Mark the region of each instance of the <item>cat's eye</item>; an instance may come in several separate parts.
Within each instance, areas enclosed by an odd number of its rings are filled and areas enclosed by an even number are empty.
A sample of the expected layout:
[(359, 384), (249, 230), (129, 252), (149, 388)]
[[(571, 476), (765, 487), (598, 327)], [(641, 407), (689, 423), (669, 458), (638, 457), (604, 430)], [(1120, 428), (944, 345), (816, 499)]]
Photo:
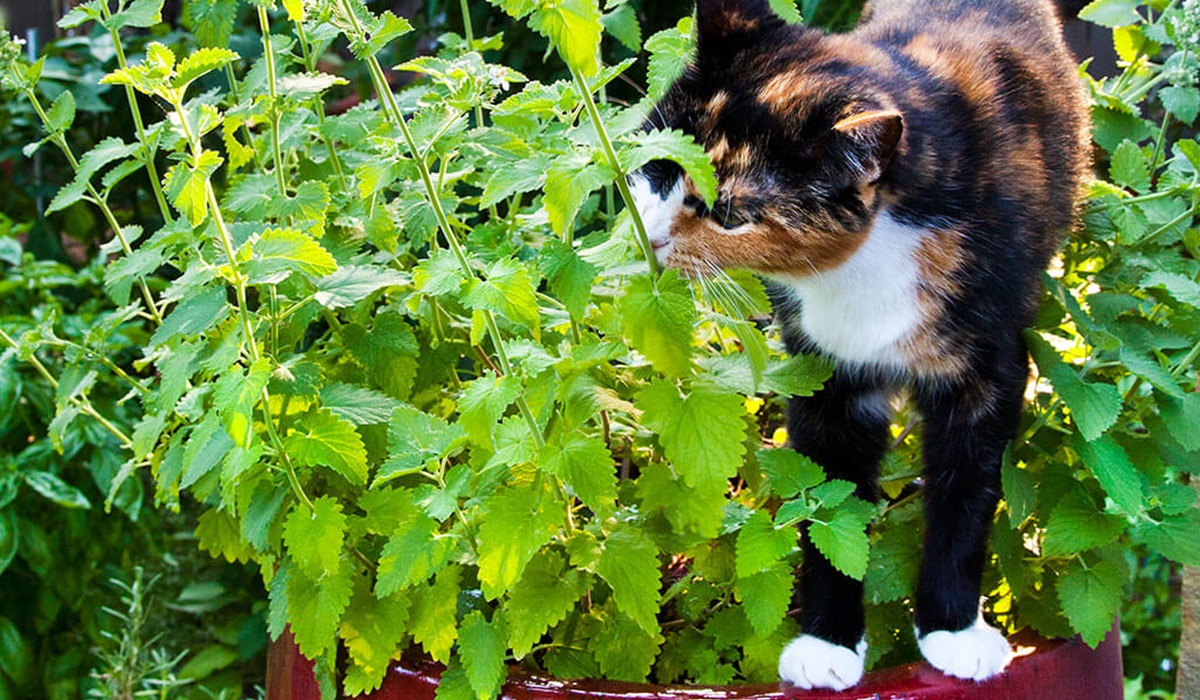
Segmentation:
[(730, 230), (734, 229), (746, 224), (751, 223), (752, 219), (748, 213), (737, 208), (716, 206), (713, 211), (714, 217), (725, 229)]

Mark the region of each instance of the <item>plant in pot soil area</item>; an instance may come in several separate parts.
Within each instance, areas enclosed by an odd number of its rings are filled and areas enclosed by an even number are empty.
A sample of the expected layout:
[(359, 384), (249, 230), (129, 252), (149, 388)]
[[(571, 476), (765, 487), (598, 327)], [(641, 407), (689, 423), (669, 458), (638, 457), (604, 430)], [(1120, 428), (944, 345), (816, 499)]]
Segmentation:
[[(24, 64), (14, 42), (3, 46), (4, 87), (32, 101), (46, 130), (40, 147), (75, 170), (48, 208), (92, 207), (109, 226), (105, 288), (112, 306), (89, 330), (100, 335), (135, 325), (149, 336), (140, 358), (120, 366), (89, 353), (71, 353), (57, 378), (38, 359), (63, 348), (53, 317), (2, 320), (4, 353), (56, 385), (60, 429), (74, 420), (96, 420), (127, 460), (111, 486), (149, 469), (162, 508), (190, 497), (206, 505), (195, 535), (212, 555), (259, 564), (268, 596), (272, 637), (289, 628), (325, 694), (371, 692), (406, 650), (445, 664), (438, 698), (494, 698), (512, 664), (560, 678), (699, 683), (773, 682), (780, 648), (798, 631), (790, 615), (799, 523), (836, 568), (866, 583), (871, 666), (915, 659), (909, 609), (920, 540), (919, 434), (903, 410), (884, 469), (885, 500), (871, 504), (786, 445), (780, 413), (786, 396), (815, 392), (832, 371), (825, 359), (783, 354), (760, 281), (736, 272), (695, 284), (657, 267), (624, 175), (655, 158), (677, 161), (711, 202), (716, 181), (704, 149), (679, 132), (640, 130), (656, 98), (688, 61), (691, 18), (642, 41), (635, 4), (628, 2), (501, 0), (492, 14), (535, 30), (564, 79), (540, 83), (489, 59), (504, 50), (505, 35), (445, 34), (434, 53), (385, 66), (379, 55), (411, 29), (408, 21), (355, 0), (190, 0), (185, 7), (197, 34), (169, 33), (134, 57), (117, 50), (104, 82), (126, 91), (136, 130), (83, 149), (71, 141), (72, 94), (43, 105), (35, 88), (42, 64)], [(1192, 391), (1200, 345), (1200, 241), (1194, 225), (1200, 146), (1176, 135), (1196, 117), (1195, 56), (1184, 40), (1200, 26), (1194, 2), (1168, 5), (1099, 0), (1084, 15), (1115, 29), (1126, 72), (1092, 86), (1100, 168), (1081, 232), (1068, 243), (1029, 341), (1037, 367), (1025, 424), (1006, 461), (985, 591), (998, 624), (1098, 644), (1110, 629), (1130, 574), (1124, 549), (1133, 541), (1176, 561), (1200, 563), (1194, 491), (1180, 482), (1200, 451), (1200, 398)], [(92, 0), (73, 9), (60, 24), (118, 36), (158, 23), (162, 0)], [(322, 106), (345, 93), (344, 80), (316, 68), (333, 51), (367, 76), (375, 96), (341, 115)], [(132, 221), (110, 196), (149, 167), (164, 222)], [(117, 417), (90, 400), (92, 377), (115, 371), (131, 390)], [(617, 76), (645, 68), (648, 97), (630, 106), (603, 98)], [(231, 28), (239, 18), (258, 26), (258, 40), (229, 49)], [(409, 88), (393, 90), (393, 71), (418, 75)], [(787, 1), (774, 3), (790, 21), (800, 19)], [(598, 57), (637, 54), (609, 65)]]

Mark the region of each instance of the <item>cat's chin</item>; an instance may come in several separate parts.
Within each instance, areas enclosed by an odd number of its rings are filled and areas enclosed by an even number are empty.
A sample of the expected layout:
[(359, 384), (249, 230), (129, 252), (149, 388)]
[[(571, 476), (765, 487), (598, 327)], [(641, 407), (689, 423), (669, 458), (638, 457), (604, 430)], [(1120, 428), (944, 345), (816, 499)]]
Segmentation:
[(985, 680), (1001, 673), (1012, 659), (1012, 650), (1007, 640), (1000, 631), (986, 623), (981, 615), (972, 626), (958, 632), (942, 631), (931, 632), (919, 638), (918, 645), (923, 657), (934, 667), (946, 675), (977, 681)]
[(865, 639), (861, 640), (856, 647), (852, 649), (823, 640), (811, 635), (801, 635), (787, 645), (780, 656), (779, 673), (781, 680), (803, 689), (824, 688), (840, 691), (854, 686), (861, 680), (864, 670), (867, 645)]

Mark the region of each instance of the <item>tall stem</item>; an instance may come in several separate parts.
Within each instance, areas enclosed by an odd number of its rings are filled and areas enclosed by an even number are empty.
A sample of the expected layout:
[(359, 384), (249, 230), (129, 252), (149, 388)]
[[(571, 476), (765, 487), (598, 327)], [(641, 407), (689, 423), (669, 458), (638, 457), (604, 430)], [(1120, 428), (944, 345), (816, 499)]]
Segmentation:
[(268, 87), (271, 100), (270, 112), (272, 143), (277, 183), (281, 193), (286, 195), (287, 187), (283, 168), (281, 144), (279, 138), (280, 113), (278, 107), (277, 75), (270, 34), (270, 22), (265, 8), (261, 4), (257, 8), (258, 18), (262, 33), (264, 50), (268, 77)]

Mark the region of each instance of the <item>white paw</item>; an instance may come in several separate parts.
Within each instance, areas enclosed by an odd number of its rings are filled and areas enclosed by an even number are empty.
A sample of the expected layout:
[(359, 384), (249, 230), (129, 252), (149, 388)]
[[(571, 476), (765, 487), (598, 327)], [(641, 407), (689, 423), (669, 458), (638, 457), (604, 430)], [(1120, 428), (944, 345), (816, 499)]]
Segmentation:
[(919, 649), (926, 660), (944, 674), (960, 678), (981, 681), (996, 675), (1005, 669), (1012, 657), (1012, 651), (1003, 633), (989, 625), (980, 617), (972, 626), (958, 632), (940, 631), (930, 632), (918, 640)]
[(844, 690), (858, 683), (863, 674), (867, 646), (864, 638), (854, 650), (822, 640), (810, 635), (801, 635), (788, 644), (782, 652), (779, 663), (779, 673), (782, 680), (804, 689), (821, 688)]

